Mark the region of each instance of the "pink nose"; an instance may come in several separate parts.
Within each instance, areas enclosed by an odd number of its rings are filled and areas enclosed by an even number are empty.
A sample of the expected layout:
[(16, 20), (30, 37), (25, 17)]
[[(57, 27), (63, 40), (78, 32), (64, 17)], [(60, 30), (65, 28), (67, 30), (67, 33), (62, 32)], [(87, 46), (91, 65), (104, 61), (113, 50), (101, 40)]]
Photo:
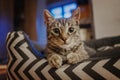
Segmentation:
[(69, 36), (65, 33), (62, 33), (62, 36), (61, 37), (64, 42), (65, 44), (68, 37)]
[(64, 42), (65, 44), (67, 40), (67, 37), (62, 37), (62, 39)]
[(67, 37), (63, 37), (62, 40), (65, 41), (67, 40)]

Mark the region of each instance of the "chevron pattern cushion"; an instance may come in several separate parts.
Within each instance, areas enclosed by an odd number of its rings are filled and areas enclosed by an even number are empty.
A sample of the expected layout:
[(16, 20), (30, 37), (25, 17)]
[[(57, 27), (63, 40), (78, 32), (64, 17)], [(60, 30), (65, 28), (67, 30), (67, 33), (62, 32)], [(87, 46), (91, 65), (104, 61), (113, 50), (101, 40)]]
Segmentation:
[(8, 64), (8, 80), (82, 80), (103, 80), (120, 80), (120, 57), (112, 57), (107, 59), (101, 60), (88, 61), (80, 63), (74, 65), (64, 64), (61, 68), (57, 69), (51, 68), (51, 66), (50, 66), (45, 58), (41, 58), (36, 55), (37, 51), (33, 48), (32, 44), (31, 44), (29, 39), (25, 33), (20, 31), (16, 31), (18, 32), (12, 32), (8, 34), (7, 39), (7, 45), (9, 61)]

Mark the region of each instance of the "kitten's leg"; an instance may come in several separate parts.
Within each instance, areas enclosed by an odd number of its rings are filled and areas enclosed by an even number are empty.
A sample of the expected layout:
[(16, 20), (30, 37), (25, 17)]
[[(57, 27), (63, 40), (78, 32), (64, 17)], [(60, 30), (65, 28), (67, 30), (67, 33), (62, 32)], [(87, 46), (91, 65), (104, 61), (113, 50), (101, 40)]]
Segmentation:
[(49, 56), (48, 59), (49, 64), (53, 67), (57, 68), (61, 67), (62, 63), (62, 59), (60, 55), (56, 54), (49, 54), (51, 55), (47, 55)]
[(67, 55), (67, 59), (68, 63), (73, 64), (75, 64), (89, 58), (89, 56), (86, 52), (82, 53), (84, 52), (81, 52), (77, 53), (71, 53)]

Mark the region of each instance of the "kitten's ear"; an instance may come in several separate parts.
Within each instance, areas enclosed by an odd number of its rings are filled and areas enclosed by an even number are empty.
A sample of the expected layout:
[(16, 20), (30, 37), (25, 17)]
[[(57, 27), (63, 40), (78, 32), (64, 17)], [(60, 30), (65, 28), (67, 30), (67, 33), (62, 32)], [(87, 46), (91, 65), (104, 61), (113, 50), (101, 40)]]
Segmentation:
[(80, 21), (80, 7), (79, 7), (74, 11), (73, 12), (71, 18), (75, 19), (76, 21)]
[(46, 9), (44, 11), (44, 17), (45, 23), (49, 23), (50, 21), (54, 19), (50, 12)]

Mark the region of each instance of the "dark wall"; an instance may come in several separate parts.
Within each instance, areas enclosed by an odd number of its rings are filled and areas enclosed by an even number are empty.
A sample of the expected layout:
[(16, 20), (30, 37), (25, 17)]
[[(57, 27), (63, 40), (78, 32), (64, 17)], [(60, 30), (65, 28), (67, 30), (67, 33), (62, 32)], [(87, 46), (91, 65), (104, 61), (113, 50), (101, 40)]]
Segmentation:
[(6, 40), (7, 33), (10, 31), (12, 31), (13, 27), (13, 0), (0, 0), (0, 63), (6, 63), (7, 57), (6, 44), (5, 40)]
[(28, 34), (32, 40), (37, 40), (36, 31), (36, 14), (37, 4), (37, 0), (15, 0), (14, 3), (14, 29), (15, 31), (22, 30)]

